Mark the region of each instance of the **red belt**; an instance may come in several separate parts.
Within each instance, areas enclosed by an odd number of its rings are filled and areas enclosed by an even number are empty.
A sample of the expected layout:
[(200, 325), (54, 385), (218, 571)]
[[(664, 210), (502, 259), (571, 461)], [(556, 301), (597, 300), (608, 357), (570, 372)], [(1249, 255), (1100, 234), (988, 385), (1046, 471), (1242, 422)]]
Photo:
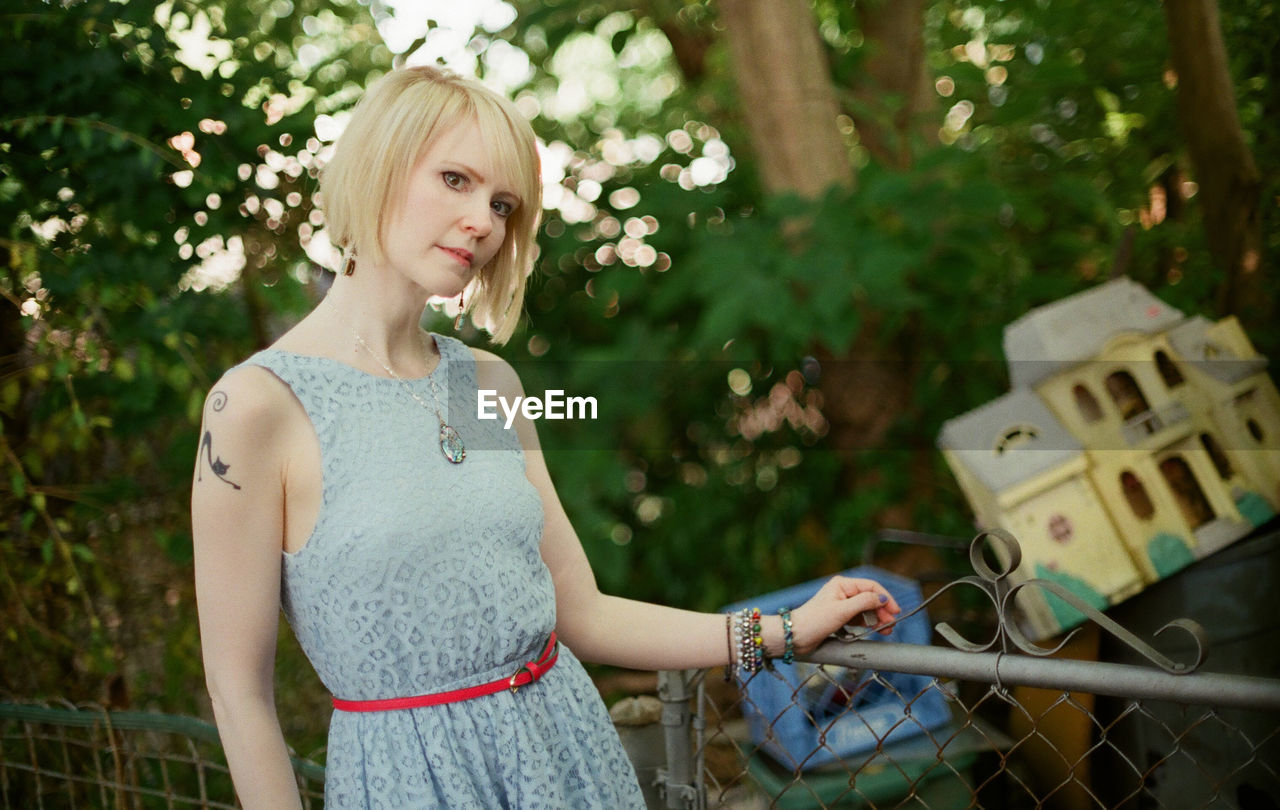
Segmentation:
[(349, 700), (333, 697), (332, 702), (336, 709), (351, 712), (387, 711), (431, 706), (463, 701), (496, 693), (508, 689), (514, 693), (521, 687), (537, 681), (554, 666), (558, 657), (558, 646), (557, 637), (554, 630), (540, 656), (535, 660), (524, 663), (510, 678), (501, 678), (494, 681), (460, 689), (409, 697), (367, 700)]

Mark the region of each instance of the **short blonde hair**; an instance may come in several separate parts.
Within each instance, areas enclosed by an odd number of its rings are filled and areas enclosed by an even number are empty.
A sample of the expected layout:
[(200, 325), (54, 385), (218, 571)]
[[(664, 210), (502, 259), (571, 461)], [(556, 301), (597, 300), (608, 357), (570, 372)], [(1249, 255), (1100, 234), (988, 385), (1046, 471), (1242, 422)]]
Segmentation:
[(530, 125), (513, 103), (477, 82), (438, 68), (423, 66), (393, 70), (372, 84), (356, 107), (332, 157), (319, 176), (322, 202), (331, 241), (349, 257), (357, 254), (378, 263), (384, 259), (382, 240), (392, 201), (398, 200), (419, 157), (439, 136), (467, 119), (474, 120), (506, 176), (497, 179), (511, 186), (522, 202), (509, 217), (503, 244), (491, 262), (480, 270), (465, 293), (466, 307), (476, 323), (486, 329), (495, 343), (504, 343), (514, 331), (521, 314), (526, 281), (534, 257), (536, 233), (541, 212), (541, 183), (536, 138)]

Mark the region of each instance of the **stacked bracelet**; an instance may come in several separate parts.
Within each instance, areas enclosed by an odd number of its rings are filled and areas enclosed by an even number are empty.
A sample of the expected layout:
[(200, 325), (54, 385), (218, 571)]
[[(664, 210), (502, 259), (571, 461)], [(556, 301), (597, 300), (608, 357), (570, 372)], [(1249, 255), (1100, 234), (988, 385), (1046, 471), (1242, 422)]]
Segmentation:
[(781, 657), (784, 664), (792, 664), (795, 658), (794, 649), (794, 636), (790, 608), (782, 607), (778, 612), (782, 620), (784, 639), (784, 651)]
[[(726, 615), (726, 630), (729, 655), (729, 661), (726, 671), (726, 678), (735, 666), (741, 674), (748, 676), (766, 667), (772, 668), (764, 643), (762, 615), (759, 608), (746, 608)], [(778, 610), (782, 623), (784, 646), (781, 658), (784, 664), (792, 664), (795, 660), (793, 628), (790, 609), (785, 607)]]

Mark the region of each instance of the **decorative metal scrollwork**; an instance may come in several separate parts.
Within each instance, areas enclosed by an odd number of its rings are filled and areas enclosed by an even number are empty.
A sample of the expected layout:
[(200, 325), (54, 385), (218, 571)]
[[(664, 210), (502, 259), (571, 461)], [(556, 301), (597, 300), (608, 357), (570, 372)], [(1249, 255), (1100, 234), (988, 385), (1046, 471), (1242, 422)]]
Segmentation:
[[(1035, 588), (1054, 595), (1082, 614), (1090, 621), (1163, 670), (1172, 674), (1185, 674), (1196, 671), (1207, 655), (1208, 638), (1203, 626), (1190, 619), (1180, 618), (1169, 622), (1154, 634), (1158, 636), (1170, 630), (1181, 630), (1190, 636), (1195, 648), (1194, 660), (1187, 663), (1174, 661), (1058, 583), (1040, 578), (1029, 579), (1013, 584), (1011, 576), (1021, 563), (1021, 549), (1013, 535), (1003, 529), (989, 529), (980, 533), (972, 540), (969, 550), (970, 563), (976, 574), (959, 578), (945, 585), (914, 609), (897, 617), (893, 623), (874, 627), (845, 626), (834, 635), (841, 641), (856, 641), (919, 612), (952, 588), (966, 585), (975, 587), (991, 601), (998, 622), (992, 639), (979, 643), (967, 639), (945, 621), (935, 625), (936, 632), (955, 648), (969, 652), (986, 652), (996, 648), (1002, 653), (1017, 651), (1034, 656), (1050, 656), (1061, 650), (1081, 629), (1076, 627), (1056, 646), (1048, 649), (1035, 644), (1020, 630), (1015, 616), (1014, 597), (1025, 588)], [(999, 547), (996, 556), (1005, 563), (1001, 571), (989, 566), (984, 554), (984, 542), (988, 540)]]

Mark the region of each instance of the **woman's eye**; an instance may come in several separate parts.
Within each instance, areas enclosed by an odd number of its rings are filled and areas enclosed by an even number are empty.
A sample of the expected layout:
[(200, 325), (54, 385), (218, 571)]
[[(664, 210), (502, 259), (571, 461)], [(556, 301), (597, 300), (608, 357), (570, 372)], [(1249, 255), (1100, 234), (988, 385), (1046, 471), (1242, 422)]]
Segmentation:
[(466, 176), (454, 171), (446, 171), (442, 173), (443, 180), (447, 186), (456, 190), (462, 189), (466, 184), (467, 180)]
[(514, 210), (515, 206), (510, 202), (503, 200), (494, 200), (491, 204), (491, 208), (500, 216), (504, 218), (508, 217)]

